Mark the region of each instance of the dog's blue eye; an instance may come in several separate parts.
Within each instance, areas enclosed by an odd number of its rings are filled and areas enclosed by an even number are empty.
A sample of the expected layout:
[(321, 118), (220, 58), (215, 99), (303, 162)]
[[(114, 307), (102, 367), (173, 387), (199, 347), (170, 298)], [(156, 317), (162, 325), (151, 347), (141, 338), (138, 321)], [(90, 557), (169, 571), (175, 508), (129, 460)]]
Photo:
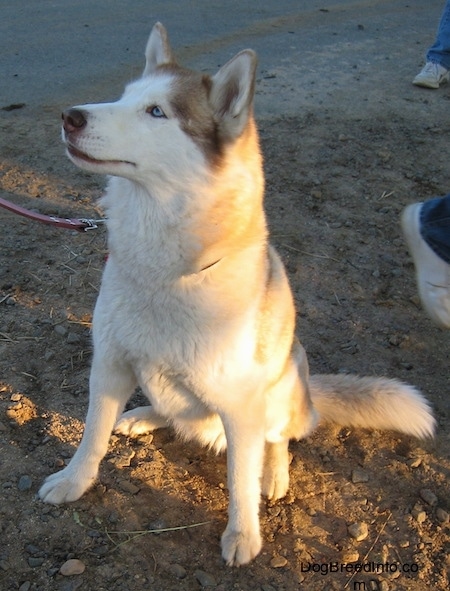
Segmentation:
[(156, 118), (165, 118), (166, 116), (164, 112), (160, 107), (156, 105), (157, 106), (150, 107), (147, 109), (147, 113)]

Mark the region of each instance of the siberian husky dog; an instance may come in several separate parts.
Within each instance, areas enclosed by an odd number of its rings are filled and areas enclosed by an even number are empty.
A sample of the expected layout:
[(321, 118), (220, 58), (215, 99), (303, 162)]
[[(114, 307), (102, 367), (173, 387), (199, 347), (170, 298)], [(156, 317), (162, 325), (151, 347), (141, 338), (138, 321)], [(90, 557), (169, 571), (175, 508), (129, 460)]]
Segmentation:
[[(76, 106), (63, 112), (63, 136), (69, 158), (81, 169), (111, 176), (102, 204), (108, 217), (109, 251), (93, 321), (94, 354), (90, 379), (90, 398), (83, 440), (68, 466), (47, 479), (39, 491), (44, 502), (57, 504), (76, 500), (94, 483), (112, 431), (133, 437), (169, 425), (183, 438), (194, 439), (218, 452), (227, 448), (229, 520), (221, 539), (222, 556), (229, 565), (243, 565), (256, 556), (262, 547), (258, 515), (261, 493), (271, 499), (283, 498), (288, 488), (288, 440), (306, 437), (321, 420), (356, 427), (396, 430), (420, 437), (431, 436), (436, 425), (428, 403), (415, 388), (394, 380), (348, 376), (309, 376), (306, 353), (294, 334), (295, 312), (289, 283), (281, 259), (269, 242), (263, 203), (264, 179), (258, 137), (253, 115), (256, 57), (252, 50), (241, 51), (212, 77), (180, 67), (174, 57), (164, 27), (158, 23), (152, 30), (146, 48), (146, 64), (142, 77), (128, 86), (118, 102)], [(141, 387), (151, 404), (120, 414), (137, 385)]]

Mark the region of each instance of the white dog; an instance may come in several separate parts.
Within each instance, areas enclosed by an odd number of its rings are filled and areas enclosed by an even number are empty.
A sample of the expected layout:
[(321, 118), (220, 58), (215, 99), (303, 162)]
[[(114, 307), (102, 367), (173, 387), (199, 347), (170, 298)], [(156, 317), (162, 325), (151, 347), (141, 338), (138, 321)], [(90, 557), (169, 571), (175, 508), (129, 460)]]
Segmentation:
[[(412, 387), (393, 380), (345, 376), (309, 376), (306, 354), (294, 335), (295, 310), (286, 274), (279, 257), (269, 243), (263, 204), (264, 181), (257, 133), (252, 112), (257, 57), (250, 49), (239, 53), (212, 77), (181, 68), (174, 59), (163, 25), (155, 24), (146, 47), (146, 66), (142, 77), (128, 86), (119, 102), (76, 106), (64, 112), (63, 136), (70, 159), (84, 170), (112, 175), (102, 203), (106, 211), (110, 251), (93, 320), (94, 355), (90, 381), (90, 400), (83, 440), (67, 468), (47, 478), (39, 493), (44, 501), (55, 504), (76, 500), (94, 483), (112, 431), (134, 436), (171, 424), (183, 438), (194, 438), (217, 451), (227, 448), (229, 503), (229, 520), (222, 537), (222, 555), (228, 564), (245, 564), (260, 552), (261, 542), (258, 513), (261, 493), (274, 500), (285, 495), (288, 487), (288, 442), (308, 435), (321, 418), (345, 425), (398, 430), (421, 437), (432, 435), (435, 423), (427, 401)], [(125, 403), (139, 384), (151, 405), (121, 414)]]

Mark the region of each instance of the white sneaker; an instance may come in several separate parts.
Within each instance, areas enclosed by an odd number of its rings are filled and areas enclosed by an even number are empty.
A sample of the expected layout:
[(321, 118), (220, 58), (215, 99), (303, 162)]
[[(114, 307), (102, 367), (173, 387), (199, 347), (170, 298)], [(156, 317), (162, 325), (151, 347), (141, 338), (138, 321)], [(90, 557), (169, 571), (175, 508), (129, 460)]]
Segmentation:
[(439, 88), (441, 84), (443, 84), (449, 81), (449, 70), (439, 64), (428, 61), (419, 74), (413, 79), (413, 84), (418, 86), (435, 89)]
[(422, 203), (415, 203), (406, 207), (401, 216), (402, 229), (415, 265), (418, 290), (423, 307), (435, 323), (444, 328), (450, 328), (450, 265), (438, 256), (428, 245), (421, 235), (419, 217)]

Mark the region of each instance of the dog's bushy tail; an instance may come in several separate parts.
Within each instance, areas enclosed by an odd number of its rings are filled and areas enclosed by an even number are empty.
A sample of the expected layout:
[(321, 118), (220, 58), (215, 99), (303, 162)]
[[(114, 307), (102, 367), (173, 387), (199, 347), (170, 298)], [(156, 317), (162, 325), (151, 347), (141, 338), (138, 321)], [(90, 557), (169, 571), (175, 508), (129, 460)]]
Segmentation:
[(418, 390), (412, 386), (393, 379), (364, 377), (344, 375), (319, 375), (311, 376), (310, 381), (311, 397), (322, 421), (332, 422), (342, 426), (389, 430), (394, 430), (421, 438), (432, 437), (434, 433), (436, 424), (431, 408), (428, 402)]

